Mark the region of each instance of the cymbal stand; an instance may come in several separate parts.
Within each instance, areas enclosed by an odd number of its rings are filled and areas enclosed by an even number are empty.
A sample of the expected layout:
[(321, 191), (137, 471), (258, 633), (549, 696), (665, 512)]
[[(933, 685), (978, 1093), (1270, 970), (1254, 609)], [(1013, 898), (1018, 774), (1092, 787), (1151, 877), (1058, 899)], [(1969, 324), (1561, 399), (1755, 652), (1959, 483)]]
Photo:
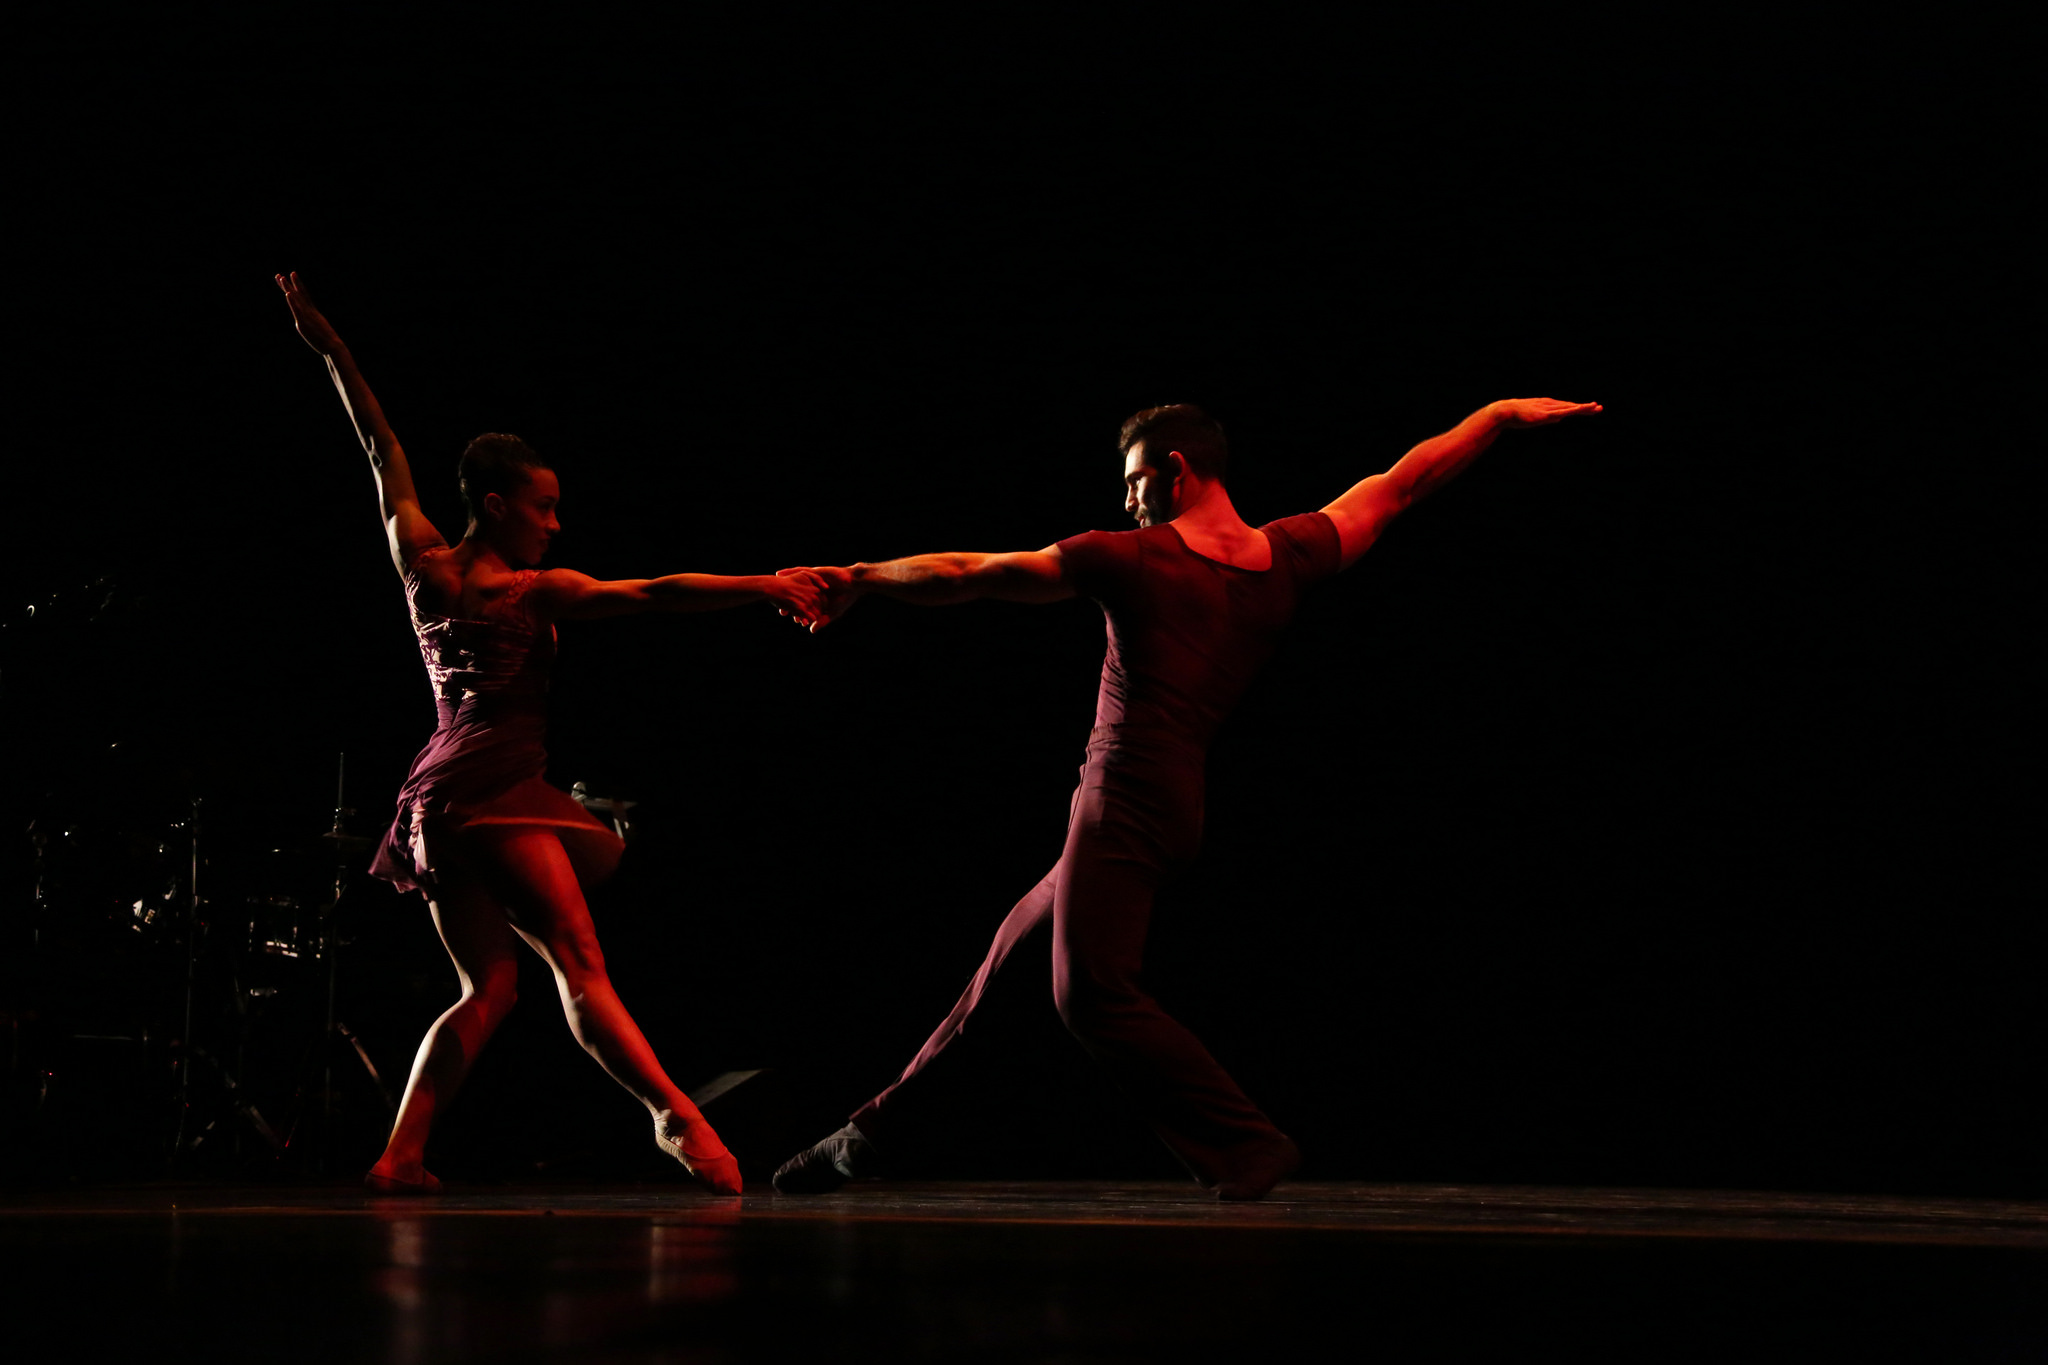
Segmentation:
[(321, 1044), (320, 1136), (317, 1161), (324, 1167), (333, 1156), (331, 1134), (334, 1105), (333, 1046), (337, 1036), (350, 1046), (374, 1085), (387, 1111), (396, 1116), (396, 1105), (382, 1077), (359, 1038), (338, 1015), (338, 911), (350, 883), (352, 853), (359, 853), (370, 841), (348, 833), (347, 820), (357, 812), (345, 805), (346, 755), (342, 753), (338, 762), (337, 799), (332, 827), (324, 839), (334, 846), (336, 861), (332, 896), (319, 911), (314, 948), (326, 967), (326, 1009)]
[(206, 927), (201, 917), (203, 902), (200, 894), (201, 840), (201, 798), (195, 794), (191, 799), (189, 817), (185, 824), (189, 845), (189, 858), (184, 1006), (177, 1067), (177, 1098), (178, 1120), (171, 1156), (174, 1162), (187, 1151), (186, 1130), (191, 1114), (192, 1059), (194, 1052), (193, 1032), (200, 944)]
[(627, 814), (639, 802), (615, 798), (591, 796), (586, 783), (579, 781), (572, 786), (570, 796), (588, 811), (604, 813), (609, 816), (615, 831), (622, 840), (630, 840), (632, 823)]
[[(203, 915), (207, 900), (201, 895), (202, 843), (202, 797), (192, 796), (189, 819), (181, 822), (189, 841), (186, 931), (186, 973), (182, 1034), (177, 1043), (177, 1126), (170, 1155), (173, 1165), (198, 1151), (225, 1117), (241, 1119), (274, 1149), (281, 1147), (280, 1139), (256, 1107), (242, 1096), (240, 1080), (221, 1060), (196, 1043), (194, 1035), (200, 961), (209, 926)], [(194, 1118), (193, 1067), (195, 1059), (205, 1061), (227, 1107), (227, 1115), (216, 1114), (195, 1131), (189, 1131)]]
[(333, 1112), (333, 1089), (332, 1042), (337, 1023), (338, 968), (336, 946), (335, 916), (346, 889), (347, 875), (346, 849), (342, 841), (346, 836), (346, 820), (354, 812), (345, 806), (345, 751), (338, 758), (337, 796), (330, 836), (335, 845), (336, 861), (333, 895), (321, 909), (318, 927), (317, 948), (326, 966), (326, 1005), (322, 1052), (323, 1070), (321, 1111), (323, 1116), (322, 1157), (328, 1156), (327, 1128)]

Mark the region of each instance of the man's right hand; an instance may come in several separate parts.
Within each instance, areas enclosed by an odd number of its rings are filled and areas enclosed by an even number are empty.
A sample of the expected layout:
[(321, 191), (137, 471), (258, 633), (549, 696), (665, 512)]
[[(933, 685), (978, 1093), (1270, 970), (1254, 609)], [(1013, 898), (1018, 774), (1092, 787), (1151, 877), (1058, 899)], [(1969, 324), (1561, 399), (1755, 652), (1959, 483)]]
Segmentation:
[[(850, 568), (841, 566), (808, 566), (789, 568), (779, 571), (778, 577), (809, 575), (824, 581), (825, 587), (813, 617), (809, 621), (793, 616), (795, 623), (814, 633), (849, 612), (862, 595)], [(793, 615), (787, 609), (780, 614)]]
[(1534, 426), (1551, 424), (1570, 416), (1603, 411), (1602, 405), (1596, 402), (1577, 403), (1549, 398), (1500, 399), (1489, 406), (1503, 426)]
[(299, 333), (315, 351), (323, 356), (329, 356), (344, 348), (337, 333), (312, 303), (296, 273), (292, 271), (288, 276), (282, 273), (275, 276), (276, 282), (285, 295)]

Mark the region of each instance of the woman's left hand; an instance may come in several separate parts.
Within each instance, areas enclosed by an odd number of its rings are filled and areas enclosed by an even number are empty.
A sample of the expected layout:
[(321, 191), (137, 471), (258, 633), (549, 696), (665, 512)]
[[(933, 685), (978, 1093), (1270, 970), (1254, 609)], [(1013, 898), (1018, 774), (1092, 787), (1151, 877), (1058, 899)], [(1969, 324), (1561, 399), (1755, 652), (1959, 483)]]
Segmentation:
[(282, 273), (275, 276), (277, 284), (284, 293), (299, 333), (315, 351), (326, 357), (343, 348), (342, 342), (330, 324), (312, 303), (296, 273), (292, 271), (288, 276)]
[(822, 576), (810, 569), (785, 569), (773, 578), (767, 591), (770, 598), (777, 603), (779, 614), (793, 618), (799, 624), (814, 629), (823, 623), (821, 609), (829, 586)]

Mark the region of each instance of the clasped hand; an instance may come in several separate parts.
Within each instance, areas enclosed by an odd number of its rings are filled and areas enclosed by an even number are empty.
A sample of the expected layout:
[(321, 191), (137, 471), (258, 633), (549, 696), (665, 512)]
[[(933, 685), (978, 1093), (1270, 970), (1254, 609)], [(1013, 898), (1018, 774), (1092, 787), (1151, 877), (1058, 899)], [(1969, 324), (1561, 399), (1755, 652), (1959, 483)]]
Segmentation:
[(786, 568), (778, 572), (778, 577), (804, 579), (817, 583), (821, 592), (808, 612), (793, 611), (787, 606), (779, 608), (780, 614), (791, 617), (794, 623), (814, 633), (846, 614), (859, 599), (861, 592), (855, 583), (852, 568), (843, 566), (810, 566)]

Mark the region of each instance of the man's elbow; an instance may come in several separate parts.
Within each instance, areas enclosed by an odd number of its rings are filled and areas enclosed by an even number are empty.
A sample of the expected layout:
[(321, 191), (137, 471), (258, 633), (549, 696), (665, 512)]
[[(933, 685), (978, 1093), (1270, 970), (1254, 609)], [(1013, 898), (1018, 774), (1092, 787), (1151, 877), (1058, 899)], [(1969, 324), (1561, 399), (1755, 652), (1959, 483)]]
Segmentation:
[(1365, 510), (1369, 518), (1377, 524), (1382, 525), (1409, 509), (1421, 497), (1416, 480), (1384, 476), (1379, 486), (1373, 489)]
[(933, 568), (932, 578), (940, 585), (940, 591), (949, 597), (963, 599), (1000, 591), (1006, 575), (1003, 565), (993, 556), (967, 553), (953, 553), (940, 556)]

